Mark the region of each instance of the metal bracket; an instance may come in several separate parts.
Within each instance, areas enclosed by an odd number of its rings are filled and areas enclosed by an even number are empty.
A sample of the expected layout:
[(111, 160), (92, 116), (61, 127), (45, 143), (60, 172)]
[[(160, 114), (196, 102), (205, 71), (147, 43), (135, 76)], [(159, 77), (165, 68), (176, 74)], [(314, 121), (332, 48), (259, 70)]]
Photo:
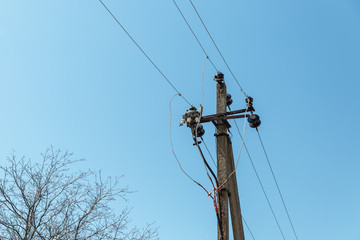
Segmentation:
[(219, 136), (229, 136), (229, 134), (225, 133), (218, 133), (220, 134), (215, 133), (214, 136), (218, 137)]
[[(228, 112), (221, 114), (214, 114), (206, 116), (202, 116), (200, 120), (200, 123), (210, 122), (210, 121), (214, 123), (215, 126), (219, 125), (219, 122), (217, 121), (224, 121), (228, 122), (225, 120), (229, 119), (246, 118), (250, 116), (249, 114), (243, 114), (235, 115), (239, 113), (244, 113), (253, 111), (254, 110), (251, 106), (251, 109), (244, 109), (233, 111)], [(226, 124), (230, 125), (231, 124), (225, 123)]]

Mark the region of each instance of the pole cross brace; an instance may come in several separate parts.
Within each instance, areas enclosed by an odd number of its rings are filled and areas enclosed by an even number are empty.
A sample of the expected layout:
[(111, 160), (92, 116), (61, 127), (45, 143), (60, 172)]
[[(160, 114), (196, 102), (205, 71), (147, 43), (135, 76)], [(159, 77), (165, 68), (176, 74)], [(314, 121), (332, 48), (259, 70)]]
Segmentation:
[[(219, 121), (219, 120), (222, 121), (229, 119), (246, 118), (250, 116), (249, 114), (240, 114), (238, 113), (244, 113), (253, 111), (255, 109), (251, 108), (253, 109), (244, 109), (232, 111), (220, 114), (214, 114), (206, 116), (201, 117), (200, 122), (201, 123), (209, 122), (212, 121), (212, 122)], [(240, 115), (234, 115), (237, 114), (238, 114)]]

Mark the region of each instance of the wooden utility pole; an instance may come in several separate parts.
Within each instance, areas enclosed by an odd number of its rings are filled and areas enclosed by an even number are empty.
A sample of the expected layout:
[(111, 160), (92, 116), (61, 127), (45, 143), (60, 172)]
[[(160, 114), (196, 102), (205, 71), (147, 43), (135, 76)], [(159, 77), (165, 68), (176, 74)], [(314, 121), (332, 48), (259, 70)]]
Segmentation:
[[(226, 123), (228, 122), (225, 120), (218, 120), (216, 124), (216, 134), (217, 156), (217, 177), (220, 184), (224, 183), (227, 179), (229, 175), (228, 163), (228, 133)], [(221, 224), (219, 224), (218, 231), (218, 240), (229, 240), (228, 200), (228, 195), (227, 188), (228, 184), (225, 184), (219, 193), (220, 197), (219, 204)], [(217, 82), (216, 97), (217, 97), (216, 112), (218, 114), (225, 114), (227, 105), (226, 102), (226, 94), (227, 96), (226, 86), (223, 81), (223, 74), (219, 74), (214, 77)]]
[(230, 177), (228, 181), (228, 189), (229, 197), (230, 209), (232, 226), (233, 232), (234, 240), (245, 240), (244, 233), (242, 219), (240, 204), (239, 196), (236, 177), (235, 166), (231, 141), (229, 137), (228, 138), (228, 157), (229, 155), (228, 168), (230, 173), (235, 172)]
[[(237, 185), (235, 167), (232, 146), (228, 133), (228, 129), (230, 125), (225, 118), (214, 122), (217, 130), (216, 133), (217, 155), (217, 176), (220, 184), (227, 182), (219, 192), (220, 196), (219, 206), (221, 219), (221, 223), (218, 228), (218, 240), (229, 240), (229, 230), (228, 203), (230, 203), (230, 209), (234, 240), (245, 240), (244, 234), (241, 213), (239, 197)], [(217, 115), (219, 116), (223, 115), (226, 116), (227, 110), (226, 111), (227, 103), (227, 93), (226, 86), (224, 82), (224, 76), (222, 73), (218, 73), (215, 77), (215, 81), (217, 81), (216, 98), (217, 96)]]
[[(227, 111), (227, 106), (231, 104), (232, 100), (228, 98), (224, 76), (222, 73), (218, 73), (214, 79), (217, 83), (216, 92), (217, 103), (216, 104), (216, 114), (203, 116), (199, 113), (193, 105), (184, 114), (180, 125), (187, 123), (187, 126), (191, 128), (192, 135), (203, 159), (206, 166), (217, 181), (217, 185), (215, 191), (218, 195), (212, 197), (218, 219), (218, 240), (229, 240), (229, 204), (230, 210), (233, 233), (233, 240), (245, 240), (243, 228), (240, 204), (236, 176), (236, 169), (234, 161), (232, 146), (231, 140), (227, 131), (231, 127), (227, 120), (230, 119), (247, 118), (251, 127), (257, 127), (261, 123), (258, 116), (252, 113), (255, 110), (252, 106), (252, 98), (247, 96), (247, 108), (233, 111)], [(202, 136), (205, 132), (201, 124), (211, 122), (215, 125), (216, 129), (217, 171), (217, 177), (208, 165), (199, 145), (197, 138)], [(251, 120), (252, 116), (258, 117)], [(246, 114), (251, 112), (251, 114)]]

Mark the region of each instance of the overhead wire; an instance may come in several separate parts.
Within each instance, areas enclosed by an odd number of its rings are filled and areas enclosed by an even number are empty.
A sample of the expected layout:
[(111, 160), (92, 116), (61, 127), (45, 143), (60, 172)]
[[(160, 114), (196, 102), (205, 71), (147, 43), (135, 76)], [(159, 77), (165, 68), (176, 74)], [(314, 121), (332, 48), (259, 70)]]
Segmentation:
[(173, 0), (173, 2), (177, 9), (181, 15), (186, 24), (193, 35), (201, 48), (205, 55), (209, 60), (209, 61), (212, 65), (216, 71), (217, 72), (219, 72), (218, 69), (212, 61), (206, 51), (204, 47), (203, 46), (195, 33), (188, 22), (181, 10), (175, 0)]
[(191, 106), (192, 105), (180, 92), (173, 84), (165, 75), (153, 61), (141, 47), (129, 33), (125, 28), (104, 3), (102, 0), (99, 0), (99, 1), (107, 11), (122, 29), (126, 34), (138, 48), (149, 61), (157, 70), (163, 77), (168, 83), (179, 95), (179, 96), (183, 98), (183, 100)]
[(202, 24), (210, 38), (218, 52), (225, 64), (230, 73), (236, 82), (240, 89), (243, 94), (247, 97), (249, 96), (245, 93), (245, 92), (234, 74), (224, 57), (216, 43), (209, 31), (204, 22), (202, 18), (196, 8), (192, 1), (193, 0), (190, 0), (190, 2), (192, 6), (200, 20)]
[(298, 237), (296, 232), (291, 218), (287, 207), (281, 191), (277, 180), (271, 164), (266, 150), (259, 132), (258, 128), (256, 128), (261, 145), (263, 150), (269, 167), (271, 172), (279, 194), (283, 205), (287, 215), (289, 221), (292, 228), (294, 234), (297, 240), (298, 240)]
[[(187, 104), (192, 105), (180, 92), (166, 76), (153, 61), (135, 40), (124, 27), (104, 3), (102, 0), (99, 1), (107, 11), (132, 41), (149, 61), (163, 77), (167, 82), (177, 93), (171, 99), (169, 103), (170, 115), (170, 141), (173, 154), (182, 172), (191, 180), (205, 190), (208, 195), (211, 195), (204, 187), (190, 176), (183, 168), (174, 150), (171, 133), (171, 114), (172, 116), (171, 107), (171, 103), (175, 96), (180, 96)], [(196, 12), (208, 34), (220, 55), (228, 69), (231, 74), (246, 97), (248, 97), (230, 68), (207, 28), (196, 8), (191, 0), (190, 0), (191, 4)], [(208, 55), (206, 51), (196, 35), (177, 4), (174, 0), (173, 1), (176, 7), (186, 23), (188, 27), (192, 33), (209, 61), (217, 72), (219, 71)], [(262, 145), (265, 154), (270, 168), (277, 187), (287, 214), (295, 235), (298, 240), (298, 238), (296, 233), (288, 211), (275, 176), (270, 163), (264, 146), (258, 131), (260, 141)], [(234, 172), (235, 172), (240, 158), (240, 154), (244, 144), (244, 139), (241, 146), (235, 170), (229, 175), (228, 180)], [(248, 226), (246, 222), (245, 223), (253, 238), (255, 239)], [(204, 141), (204, 145), (210, 154), (209, 150)], [(244, 134), (245, 132), (245, 125), (244, 127)], [(246, 151), (247, 151), (246, 145), (245, 147)], [(214, 159), (212, 158), (214, 162), (215, 163)]]
[[(261, 179), (259, 175), (255, 165), (250, 154), (246, 145), (244, 141), (244, 145), (245, 151), (246, 151), (251, 164), (256, 176), (261, 187), (263, 193), (265, 197), (269, 207), (271, 211), (278, 228), (283, 238), (284, 240), (285, 238), (283, 231), (277, 218), (274, 210), (266, 192)], [(236, 120), (234, 120), (235, 125), (238, 133), (241, 139), (243, 140), (243, 137), (240, 130)], [(230, 110), (230, 107), (229, 108)]]
[[(192, 0), (189, 0), (193, 8), (201, 22), (203, 26), (214, 45), (225, 64), (234, 79), (238, 85), (241, 91), (248, 99), (248, 96), (243, 89), (240, 84), (230, 67), (220, 50), (202, 18), (199, 13)], [(298, 240), (298, 237), (293, 224), (289, 213), (287, 208), (283, 197), (279, 186), (272, 168), (267, 154), (258, 129), (257, 128), (258, 135), (263, 149), (270, 169), (274, 180), (278, 191), (280, 196), (285, 210), (289, 221), (291, 225), (293, 232), (297, 240)], [(284, 235), (282, 231), (281, 232), (284, 239)]]
[(243, 216), (244, 215), (241, 215), (242, 219), (245, 224), (245, 225), (253, 239), (254, 240), (255, 240), (255, 238), (250, 228), (249, 229), (249, 224), (248, 226), (247, 222)]

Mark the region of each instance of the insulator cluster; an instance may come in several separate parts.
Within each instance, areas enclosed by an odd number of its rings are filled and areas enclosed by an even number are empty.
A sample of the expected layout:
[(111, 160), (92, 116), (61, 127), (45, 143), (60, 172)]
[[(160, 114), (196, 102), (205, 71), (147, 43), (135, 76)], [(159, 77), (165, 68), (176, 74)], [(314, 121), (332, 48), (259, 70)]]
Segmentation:
[(260, 118), (257, 114), (253, 114), (249, 116), (247, 120), (248, 120), (249, 124), (250, 127), (252, 128), (256, 128), (260, 126), (261, 122)]
[(194, 130), (193, 135), (198, 137), (202, 137), (205, 133), (205, 129), (204, 129), (203, 125), (199, 124), (197, 126), (193, 128)]
[(233, 102), (231, 94), (227, 94), (226, 98), (226, 102), (227, 106), (230, 106)]
[(191, 106), (190, 109), (185, 112), (182, 117), (183, 117), (183, 119), (180, 123), (180, 125), (184, 125), (182, 124), (186, 123), (188, 128), (189, 126), (192, 130), (193, 136), (201, 137), (205, 134), (205, 130), (201, 124), (200, 123), (201, 115), (199, 111), (193, 106)]

